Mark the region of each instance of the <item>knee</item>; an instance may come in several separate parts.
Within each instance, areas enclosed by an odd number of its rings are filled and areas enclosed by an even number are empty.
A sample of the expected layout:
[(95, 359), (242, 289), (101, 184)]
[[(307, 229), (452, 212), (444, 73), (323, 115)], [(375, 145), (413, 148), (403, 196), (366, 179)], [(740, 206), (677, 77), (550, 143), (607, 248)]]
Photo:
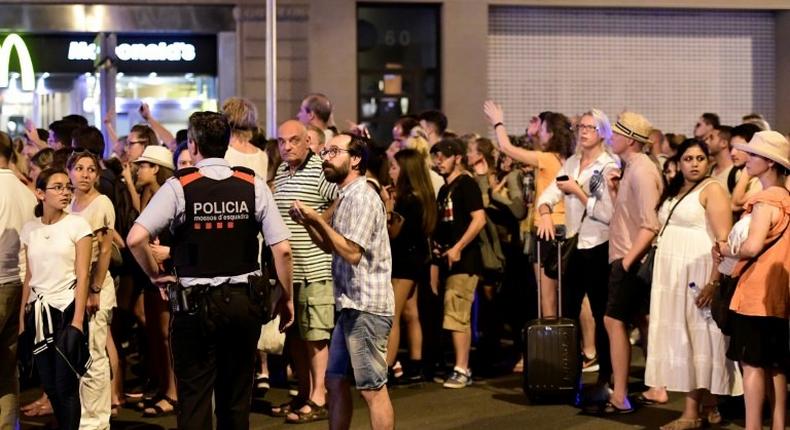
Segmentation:
[(607, 332), (611, 332), (614, 330), (621, 329), (625, 328), (623, 322), (616, 319), (608, 316), (604, 316), (603, 320), (606, 328)]

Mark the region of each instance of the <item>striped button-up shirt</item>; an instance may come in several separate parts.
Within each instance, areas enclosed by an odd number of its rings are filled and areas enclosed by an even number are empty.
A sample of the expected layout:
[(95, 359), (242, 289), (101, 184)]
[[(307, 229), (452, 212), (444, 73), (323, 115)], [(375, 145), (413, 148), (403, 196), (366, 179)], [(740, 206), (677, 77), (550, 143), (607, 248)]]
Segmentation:
[(368, 186), (365, 177), (360, 177), (340, 190), (340, 199), (332, 218), (332, 226), (340, 235), (362, 247), (362, 257), (356, 265), (352, 265), (337, 254), (333, 256), (332, 269), (335, 291), (336, 308), (340, 310), (348, 308), (383, 316), (394, 316), (394, 296), (391, 281), (392, 258), (387, 230), (385, 209), (381, 200), (374, 190)]
[(305, 161), (292, 174), (287, 163), (282, 163), (277, 170), (274, 185), (274, 199), (281, 215), (291, 233), (290, 240), (293, 258), (293, 273), (295, 281), (307, 280), (308, 283), (332, 280), (331, 267), (331, 255), (324, 252), (313, 243), (305, 227), (298, 224), (292, 220), (288, 213), (295, 199), (321, 213), (326, 210), (333, 200), (337, 197), (338, 189), (337, 185), (329, 182), (325, 179), (320, 158), (310, 151)]

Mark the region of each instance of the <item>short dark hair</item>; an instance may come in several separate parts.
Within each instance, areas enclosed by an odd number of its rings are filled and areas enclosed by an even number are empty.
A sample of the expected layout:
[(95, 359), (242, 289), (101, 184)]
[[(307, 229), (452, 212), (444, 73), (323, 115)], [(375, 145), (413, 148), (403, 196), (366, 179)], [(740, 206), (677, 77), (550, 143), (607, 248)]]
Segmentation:
[(185, 129), (182, 129), (178, 130), (175, 137), (176, 139), (177, 144), (186, 143), (188, 139), (187, 134), (187, 130)]
[(744, 123), (732, 128), (731, 131), (731, 135), (730, 139), (733, 137), (740, 137), (748, 142), (752, 139), (753, 135), (761, 130), (761, 128), (755, 124), (751, 123)]
[(230, 126), (224, 115), (216, 112), (203, 111), (193, 113), (189, 118), (188, 133), (189, 139), (195, 143), (200, 154), (205, 158), (223, 158), (228, 148), (231, 132)]
[(401, 127), (404, 136), (409, 136), (411, 131), (415, 127), (420, 125), (418, 119), (410, 115), (405, 116), (401, 116), (395, 123), (393, 127), (398, 125)]
[(10, 137), (7, 133), (0, 131), (0, 157), (4, 158), (6, 161), (11, 162), (14, 151), (13, 150), (12, 141)]
[(428, 122), (436, 125), (438, 134), (442, 134), (446, 131), (448, 124), (447, 118), (444, 113), (438, 110), (429, 110), (423, 112), (419, 114), (419, 120)]
[(82, 127), (75, 130), (72, 134), (72, 143), (74, 148), (87, 150), (98, 157), (103, 157), (105, 146), (104, 137), (98, 128), (91, 126), (89, 127)]
[(330, 119), (332, 111), (332, 106), (331, 102), (327, 96), (321, 93), (313, 93), (305, 97), (304, 102), (307, 111), (315, 114), (322, 122), (327, 123)]
[(370, 151), (372, 147), (372, 143), (369, 138), (350, 133), (345, 132), (341, 135), (349, 136), (350, 140), (348, 144), (348, 152), (350, 156), (355, 156), (360, 158), (360, 161), (357, 167), (358, 172), (363, 176), (367, 171), (368, 164), (370, 157)]
[(719, 138), (722, 139), (726, 140), (728, 143), (730, 139), (731, 139), (733, 127), (725, 125), (721, 125), (715, 129), (719, 132)]
[(701, 115), (701, 118), (708, 124), (714, 127), (714, 128), (718, 128), (720, 125), (720, 119), (718, 115), (714, 113), (706, 112)]
[(184, 150), (188, 150), (188, 143), (186, 142), (182, 142), (177, 144), (177, 146), (173, 154), (173, 164), (177, 170), (178, 168), (178, 162), (180, 158), (182, 153)]
[(72, 132), (80, 126), (73, 122), (69, 121), (62, 120), (58, 120), (51, 123), (48, 128), (54, 135), (54, 139), (60, 142), (64, 146), (69, 147), (71, 146)]
[(89, 122), (88, 121), (84, 116), (76, 114), (70, 114), (63, 117), (62, 120), (68, 122), (75, 124), (80, 127), (85, 127), (89, 126)]

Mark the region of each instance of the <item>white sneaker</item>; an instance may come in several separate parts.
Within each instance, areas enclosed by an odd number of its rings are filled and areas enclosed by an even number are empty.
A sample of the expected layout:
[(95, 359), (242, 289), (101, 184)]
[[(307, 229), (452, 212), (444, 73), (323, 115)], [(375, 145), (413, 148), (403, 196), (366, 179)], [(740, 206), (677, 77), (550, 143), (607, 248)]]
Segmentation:
[(444, 388), (451, 388), (455, 389), (464, 388), (472, 384), (471, 372), (468, 368), (465, 372), (462, 368), (455, 367), (449, 377), (445, 381), (443, 385)]

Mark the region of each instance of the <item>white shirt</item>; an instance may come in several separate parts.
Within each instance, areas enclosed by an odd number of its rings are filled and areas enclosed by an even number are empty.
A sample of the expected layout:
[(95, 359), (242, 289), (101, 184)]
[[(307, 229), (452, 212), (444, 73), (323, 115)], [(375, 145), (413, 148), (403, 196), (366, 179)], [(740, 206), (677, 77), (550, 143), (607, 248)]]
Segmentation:
[(79, 216), (67, 214), (59, 221), (50, 225), (43, 224), (40, 217), (30, 221), (24, 225), (20, 234), (22, 244), (26, 250), (30, 274), (30, 285), (34, 294), (42, 297), (47, 304), (62, 311), (74, 300), (74, 289), (76, 285), (76, 277), (75, 266), (77, 242), (84, 237), (93, 235), (89, 223)]
[(224, 157), (231, 166), (239, 166), (248, 168), (254, 171), (256, 175), (261, 177), (265, 181), (267, 180), (268, 166), (268, 155), (259, 149), (252, 153), (244, 153), (230, 146), (229, 145)]
[(24, 274), (20, 270), (21, 265), (24, 269), (25, 262), (24, 258), (20, 258), (20, 231), (25, 223), (34, 218), (34, 210), (36, 203), (36, 196), (8, 169), (0, 169), (0, 209), (0, 284), (19, 281)]
[[(538, 198), (537, 207), (544, 204), (552, 207), (564, 198), (565, 210), (565, 224), (567, 231), (567, 238), (579, 233), (577, 249), (590, 249), (609, 240), (609, 223), (613, 210), (613, 204), (605, 180), (600, 187), (594, 192), (590, 190), (590, 179), (596, 172), (605, 175), (607, 171), (619, 167), (610, 153), (603, 151), (595, 161), (587, 166), (584, 170), (580, 171), (581, 154), (575, 154), (567, 159), (556, 176), (568, 175), (571, 180), (575, 180), (589, 197), (586, 207), (582, 203), (578, 197), (572, 194), (564, 194), (557, 186), (554, 179)], [(583, 221), (581, 220), (586, 208), (587, 212)]]

